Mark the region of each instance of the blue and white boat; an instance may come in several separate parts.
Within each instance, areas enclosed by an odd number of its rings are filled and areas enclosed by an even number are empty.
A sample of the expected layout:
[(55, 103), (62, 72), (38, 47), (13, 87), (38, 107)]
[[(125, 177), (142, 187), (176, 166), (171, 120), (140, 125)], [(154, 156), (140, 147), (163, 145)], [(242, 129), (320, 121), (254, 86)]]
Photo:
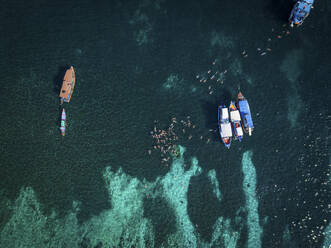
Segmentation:
[(289, 21), (292, 28), (295, 24), (296, 25), (298, 26), (302, 24), (305, 19), (309, 15), (310, 11), (313, 7), (314, 0), (298, 0), (295, 4), (290, 14)]
[(241, 143), (243, 136), (243, 132), (241, 120), (240, 113), (235, 104), (232, 100), (229, 107), (230, 117), (233, 132), (235, 139), (238, 139)]
[(254, 127), (251, 114), (250, 109), (248, 102), (241, 92), (239, 92), (237, 98), (237, 108), (239, 109), (242, 121), (244, 131), (249, 134), (250, 137), (254, 128)]
[(229, 120), (229, 113), (228, 108), (223, 105), (220, 105), (218, 108), (218, 123), (219, 131), (222, 141), (227, 148), (229, 149), (231, 144), (232, 137), (232, 133), (231, 124)]

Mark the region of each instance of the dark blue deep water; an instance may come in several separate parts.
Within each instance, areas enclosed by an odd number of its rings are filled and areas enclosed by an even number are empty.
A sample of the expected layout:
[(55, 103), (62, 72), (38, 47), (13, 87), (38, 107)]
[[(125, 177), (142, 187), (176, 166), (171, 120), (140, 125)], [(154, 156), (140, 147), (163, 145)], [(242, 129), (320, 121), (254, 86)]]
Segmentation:
[[(329, 247), (331, 243), (330, 205), (331, 157), (329, 144), (331, 119), (330, 100), (331, 8), (327, 0), (316, 0), (315, 7), (301, 27), (291, 29), (286, 23), (293, 3), (289, 0), (220, 1), (216, 0), (194, 1), (143, 0), (139, 1), (14, 1), (1, 2), (0, 15), (0, 116), (0, 247), (253, 247)], [(234, 141), (228, 151), (220, 140), (217, 128), (217, 106), (236, 99), (239, 87), (249, 102), (255, 127), (252, 136), (245, 135), (242, 142)], [(76, 86), (70, 102), (60, 106), (58, 96), (65, 70), (73, 65), (76, 72)], [(159, 147), (170, 143), (181, 147), (181, 156), (172, 159), (168, 153), (163, 158), (152, 133), (155, 125), (157, 130), (165, 130), (167, 138)], [(59, 119), (62, 107), (66, 109), (68, 121), (66, 136), (62, 137), (59, 130)], [(169, 128), (172, 123), (176, 139), (170, 141)]]

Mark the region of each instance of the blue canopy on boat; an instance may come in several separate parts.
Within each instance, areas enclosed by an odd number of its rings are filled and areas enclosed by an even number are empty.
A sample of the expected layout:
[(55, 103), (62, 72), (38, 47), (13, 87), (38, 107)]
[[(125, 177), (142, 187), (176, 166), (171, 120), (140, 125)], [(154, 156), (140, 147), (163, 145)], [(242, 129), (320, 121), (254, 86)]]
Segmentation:
[(302, 24), (304, 20), (309, 14), (312, 6), (314, 2), (314, 0), (298, 0), (296, 4), (294, 6), (291, 12), (290, 18), (289, 20), (291, 24)]
[(247, 100), (240, 100), (238, 103), (240, 112), (241, 114), (242, 119), (245, 119), (245, 123), (246, 122), (248, 127), (253, 128), (254, 128), (252, 119), (250, 110), (249, 105)]

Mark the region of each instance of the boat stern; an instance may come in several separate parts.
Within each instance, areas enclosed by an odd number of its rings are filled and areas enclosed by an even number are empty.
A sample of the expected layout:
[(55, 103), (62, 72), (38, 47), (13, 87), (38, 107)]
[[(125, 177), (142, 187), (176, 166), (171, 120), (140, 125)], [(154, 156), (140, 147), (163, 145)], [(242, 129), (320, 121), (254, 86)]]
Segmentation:
[(223, 144), (224, 142), (225, 147), (229, 149), (231, 145), (231, 137), (225, 137), (227, 138), (222, 138)]

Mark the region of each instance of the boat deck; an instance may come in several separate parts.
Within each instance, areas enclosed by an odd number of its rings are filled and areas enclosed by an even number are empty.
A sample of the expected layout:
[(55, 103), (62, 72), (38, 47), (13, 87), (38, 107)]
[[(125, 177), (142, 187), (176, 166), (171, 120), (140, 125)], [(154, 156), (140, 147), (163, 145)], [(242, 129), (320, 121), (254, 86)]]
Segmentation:
[(70, 102), (71, 97), (75, 86), (75, 73), (73, 68), (71, 65), (70, 69), (67, 70), (64, 77), (60, 93), (59, 97), (65, 102)]

